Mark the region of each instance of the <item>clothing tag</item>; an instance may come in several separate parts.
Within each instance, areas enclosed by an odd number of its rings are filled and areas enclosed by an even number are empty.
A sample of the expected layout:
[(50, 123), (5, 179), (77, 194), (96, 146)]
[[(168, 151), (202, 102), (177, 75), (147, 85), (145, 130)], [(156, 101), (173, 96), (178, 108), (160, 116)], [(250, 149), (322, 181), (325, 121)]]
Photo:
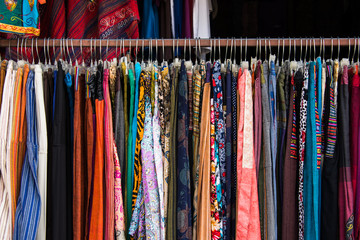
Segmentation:
[(272, 60), (275, 64), (276, 58), (276, 56), (272, 54), (270, 54), (269, 58), (269, 62), (270, 64)]
[(179, 62), (179, 58), (175, 58), (174, 61), (174, 66), (176, 67), (181, 65), (180, 60)]
[(297, 61), (291, 61), (290, 64), (290, 71), (291, 73), (295, 72), (298, 68), (298, 64)]
[(346, 66), (350, 65), (349, 59), (345, 58), (343, 58), (340, 62), (340, 70), (342, 71), (344, 66)]
[(254, 72), (255, 71), (257, 62), (257, 58), (256, 57), (254, 58), (251, 57), (251, 71)]
[(186, 70), (191, 70), (193, 65), (192, 61), (187, 61), (185, 62)]
[(241, 64), (241, 68), (245, 69), (249, 69), (249, 62), (247, 61), (243, 61)]

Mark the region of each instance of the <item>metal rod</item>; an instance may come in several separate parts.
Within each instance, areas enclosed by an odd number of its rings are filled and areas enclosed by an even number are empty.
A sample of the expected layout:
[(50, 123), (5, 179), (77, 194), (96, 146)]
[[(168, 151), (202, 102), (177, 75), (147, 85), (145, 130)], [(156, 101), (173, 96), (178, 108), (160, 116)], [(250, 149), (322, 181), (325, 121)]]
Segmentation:
[[(322, 40), (324, 46), (331, 46), (331, 41), (337, 40), (339, 39), (339, 42), (335, 41), (335, 46), (339, 44), (341, 46), (349, 46), (349, 41), (351, 45), (357, 44), (355, 38), (293, 38), (266, 38), (267, 42), (272, 46), (277, 45), (279, 39), (283, 40), (284, 46), (289, 46), (291, 41), (292, 43), (295, 39), (297, 42), (301, 41), (311, 40), (315, 42), (315, 46), (320, 46)], [(178, 42), (178, 46), (185, 46), (185, 39), (158, 39), (159, 46), (171, 47)], [(91, 39), (73, 39), (73, 46), (78, 47), (82, 45), (82, 47), (91, 47)], [(16, 39), (9, 40), (5, 39), (0, 39), (0, 47), (16, 47), (18, 40)], [(257, 43), (260, 40), (264, 42), (265, 38), (247, 38), (247, 46), (252, 47), (256, 47)], [(125, 39), (123, 43), (125, 47), (129, 47), (130, 45), (135, 46), (137, 39)], [(227, 39), (216, 39), (218, 45), (222, 47), (226, 47), (231, 40)], [(155, 46), (157, 39), (144, 39), (144, 46)], [(211, 47), (210, 39), (199, 39), (201, 47)], [(116, 47), (121, 40), (122, 39), (109, 39), (108, 47)], [(46, 39), (37, 39), (39, 48), (40, 46), (44, 46), (44, 41), (49, 41)], [(53, 46), (60, 46), (61, 39), (54, 39)], [(234, 46), (240, 46), (241, 42), (241, 38), (237, 38), (234, 42)], [(195, 42), (198, 39), (187, 39), (193, 47), (195, 46)], [(98, 39), (95, 41), (103, 41), (107, 43), (107, 39)], [(24, 41), (32, 41), (28, 39)], [(141, 44), (138, 45), (142, 45), (142, 41), (141, 39)], [(242, 38), (244, 40), (246, 38)]]

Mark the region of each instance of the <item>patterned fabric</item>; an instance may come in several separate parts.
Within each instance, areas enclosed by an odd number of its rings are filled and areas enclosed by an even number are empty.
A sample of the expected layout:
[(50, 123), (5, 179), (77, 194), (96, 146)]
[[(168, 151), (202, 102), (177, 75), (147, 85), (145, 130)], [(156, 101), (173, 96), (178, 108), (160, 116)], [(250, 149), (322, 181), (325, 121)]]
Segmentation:
[(298, 218), (299, 226), (299, 240), (304, 240), (304, 204), (303, 197), (304, 171), (305, 149), (306, 135), (307, 113), (307, 99), (308, 77), (308, 73), (309, 67), (307, 64), (304, 70), (304, 80), (301, 94), (300, 113), (299, 136), (299, 168), (298, 172), (299, 176), (298, 183), (298, 202), (299, 220)]
[(158, 187), (159, 200), (160, 214), (160, 239), (165, 239), (165, 232), (164, 199), (164, 189), (163, 191), (164, 181), (163, 162), (162, 151), (160, 141), (160, 133), (159, 110), (159, 105), (158, 101), (159, 91), (159, 83), (156, 79), (155, 84), (155, 90), (154, 109), (154, 113), (152, 121), (153, 121), (153, 130), (154, 152), (154, 157)]
[(43, 2), (44, 1), (32, 0), (5, 0), (0, 3), (1, 20), (0, 23), (0, 31), (7, 33), (22, 34), (28, 34), (38, 36), (40, 35), (40, 28), (39, 13), (38, 6), (39, 2)]
[(169, 164), (170, 132), (170, 86), (168, 66), (164, 65), (161, 70), (160, 87), (159, 101), (160, 115), (161, 137), (161, 143), (162, 149), (164, 178), (163, 183), (164, 183), (163, 187), (164, 197), (163, 195), (164, 203), (164, 221), (166, 222), (167, 217), (168, 195), (169, 173)]
[(193, 131), (192, 142), (193, 156), (192, 177), (194, 185), (193, 211), (193, 239), (198, 239), (196, 238), (197, 232), (197, 223), (198, 191), (199, 167), (200, 156), (199, 158), (199, 151), (200, 129), (200, 110), (199, 112), (200, 107), (201, 85), (201, 77), (200, 73), (198, 69), (194, 71), (192, 84), (193, 86), (193, 117), (192, 115), (193, 123)]
[(231, 82), (232, 75), (230, 69), (230, 64), (227, 68), (225, 85), (226, 83), (226, 107), (224, 111), (226, 115), (225, 114), (226, 124), (226, 135), (225, 141), (226, 141), (225, 145), (226, 155), (226, 171), (225, 182), (226, 188), (224, 188), (224, 192), (226, 189), (226, 201), (223, 201), (223, 209), (226, 209), (223, 213), (224, 219), (224, 239), (231, 239), (232, 234), (231, 233), (231, 206), (232, 200), (235, 195), (232, 195), (232, 173), (233, 169), (232, 162), (232, 141), (231, 136), (232, 132), (232, 128), (231, 121), (232, 123), (231, 94), (231, 88), (232, 80)]
[(149, 79), (149, 74), (146, 72), (142, 72), (140, 77), (139, 96), (139, 100), (137, 116), (137, 130), (135, 150), (134, 161), (134, 184), (132, 196), (132, 211), (128, 209), (130, 209), (130, 205), (127, 206), (129, 206), (127, 210), (129, 212), (127, 216), (130, 220), (131, 212), (134, 211), (136, 200), (137, 202), (137, 197), (141, 180), (142, 171), (141, 158), (140, 153), (141, 155), (141, 142), (143, 137), (144, 129), (145, 106), (144, 95), (144, 87), (145, 81), (148, 77)]
[(177, 138), (176, 155), (177, 163), (176, 161), (177, 171), (177, 199), (176, 203), (177, 211), (177, 239), (181, 239), (188, 240), (192, 239), (192, 205), (191, 198), (190, 177), (189, 146), (188, 142), (189, 124), (188, 101), (188, 91), (186, 70), (185, 68), (184, 61), (182, 61), (179, 76), (178, 101), (177, 122), (178, 120), (177, 129)]
[(145, 231), (145, 214), (143, 192), (143, 181), (141, 180), (134, 210), (132, 216), (131, 223), (129, 229), (129, 235), (131, 236), (135, 239), (140, 239), (144, 238), (146, 234)]
[(14, 92), (13, 107), (13, 113), (12, 128), (10, 151), (10, 168), (11, 188), (11, 196), (12, 200), (11, 204), (12, 214), (12, 226), (14, 226), (15, 215), (17, 204), (17, 200), (19, 195), (20, 189), (20, 185), (23, 163), (26, 149), (26, 145), (25, 138), (27, 134), (25, 123), (26, 123), (25, 115), (26, 97), (26, 84), (29, 71), (29, 66), (25, 64), (24, 68), (20, 67), (17, 70), (15, 86)]
[(231, 226), (232, 234), (236, 233), (235, 232), (236, 222), (236, 214), (234, 214), (236, 211), (236, 195), (237, 183), (236, 185), (237, 179), (236, 181), (237, 175), (237, 82), (236, 73), (233, 72), (232, 76), (231, 87), (231, 109), (232, 113), (231, 118), (232, 133), (231, 131), (232, 147), (232, 155), (231, 153), (232, 161), (232, 165), (231, 163), (232, 169), (232, 189), (231, 196), (232, 194), (231, 203)]
[(214, 107), (215, 115), (216, 139), (216, 144), (218, 153), (218, 162), (220, 169), (220, 183), (217, 187), (218, 197), (220, 212), (220, 231), (222, 238), (224, 233), (227, 220), (226, 213), (226, 205), (227, 201), (226, 190), (226, 172), (225, 137), (225, 125), (223, 109), (223, 100), (222, 81), (220, 72), (221, 70), (221, 64), (218, 60), (214, 63), (212, 81), (213, 91)]
[(193, 86), (193, 72), (191, 68), (189, 69), (187, 69), (186, 74), (187, 74), (188, 86), (188, 96), (189, 114), (189, 131), (192, 131), (193, 129)]
[(114, 201), (115, 213), (115, 239), (118, 240), (125, 240), (125, 220), (124, 216), (123, 199), (122, 191), (121, 178), (121, 172), (119, 160), (116, 145), (114, 140), (113, 149), (114, 147), (114, 197), (115, 203)]
[(157, 179), (156, 163), (154, 157), (154, 147), (153, 130), (151, 110), (151, 106), (149, 96), (145, 96), (145, 112), (144, 129), (144, 133), (141, 145), (142, 175), (142, 179), (144, 191), (145, 219), (145, 226), (146, 238), (153, 239), (162, 239), (161, 234), (160, 196), (159, 191), (159, 187)]
[(15, 216), (14, 234), (12, 239), (35, 239), (40, 216), (41, 200), (37, 180), (38, 157), (37, 152), (38, 145), (35, 106), (34, 72), (30, 71), (26, 86), (26, 99), (27, 97), (26, 105), (27, 127), (28, 131), (27, 138), (27, 147), (21, 179), (21, 186), (19, 198), (17, 204), (17, 208)]

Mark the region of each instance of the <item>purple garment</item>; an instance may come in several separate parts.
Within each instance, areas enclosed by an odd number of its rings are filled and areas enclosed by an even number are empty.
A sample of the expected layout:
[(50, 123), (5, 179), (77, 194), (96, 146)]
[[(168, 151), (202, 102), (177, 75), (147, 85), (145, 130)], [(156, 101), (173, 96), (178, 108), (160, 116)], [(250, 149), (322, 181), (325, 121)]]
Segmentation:
[(185, 38), (191, 38), (192, 36), (192, 25), (191, 21), (192, 15), (192, 8), (193, 10), (192, 1), (190, 0), (184, 0), (183, 5), (184, 3), (183, 11), (184, 9), (183, 16), (182, 33), (182, 37)]

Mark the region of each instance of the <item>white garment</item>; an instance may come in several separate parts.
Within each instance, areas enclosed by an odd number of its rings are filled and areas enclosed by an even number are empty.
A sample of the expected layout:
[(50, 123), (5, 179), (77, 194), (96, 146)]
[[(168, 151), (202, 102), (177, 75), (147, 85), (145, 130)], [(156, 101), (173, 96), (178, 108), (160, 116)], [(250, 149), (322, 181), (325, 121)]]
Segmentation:
[(175, 24), (174, 9), (174, 0), (170, 0), (170, 4), (171, 18), (171, 22), (172, 36), (175, 37)]
[(45, 110), (44, 97), (43, 84), (42, 73), (42, 69), (40, 65), (35, 65), (35, 83), (34, 81), (35, 90), (36, 122), (37, 126), (38, 148), (38, 167), (37, 171), (38, 181), (38, 185), (40, 193), (41, 201), (41, 206), (40, 217), (36, 239), (41, 240), (46, 238), (46, 206), (47, 198), (46, 200), (47, 178), (47, 157), (48, 149), (47, 130)]
[(11, 201), (10, 196), (11, 191), (10, 184), (10, 167), (9, 163), (10, 155), (9, 151), (10, 147), (9, 134), (11, 134), (12, 120), (13, 96), (14, 87), (16, 74), (16, 70), (13, 70), (14, 62), (10, 60), (8, 64), (5, 78), (4, 89), (2, 99), (2, 105), (0, 115), (0, 122), (2, 131), (0, 131), (0, 183), (2, 190), (2, 195), (0, 199), (0, 239), (12, 239), (12, 230), (11, 207)]
[(210, 38), (211, 34), (210, 29), (210, 12), (212, 8), (211, 1), (212, 0), (196, 0), (194, 1), (193, 10), (193, 37), (196, 38)]

